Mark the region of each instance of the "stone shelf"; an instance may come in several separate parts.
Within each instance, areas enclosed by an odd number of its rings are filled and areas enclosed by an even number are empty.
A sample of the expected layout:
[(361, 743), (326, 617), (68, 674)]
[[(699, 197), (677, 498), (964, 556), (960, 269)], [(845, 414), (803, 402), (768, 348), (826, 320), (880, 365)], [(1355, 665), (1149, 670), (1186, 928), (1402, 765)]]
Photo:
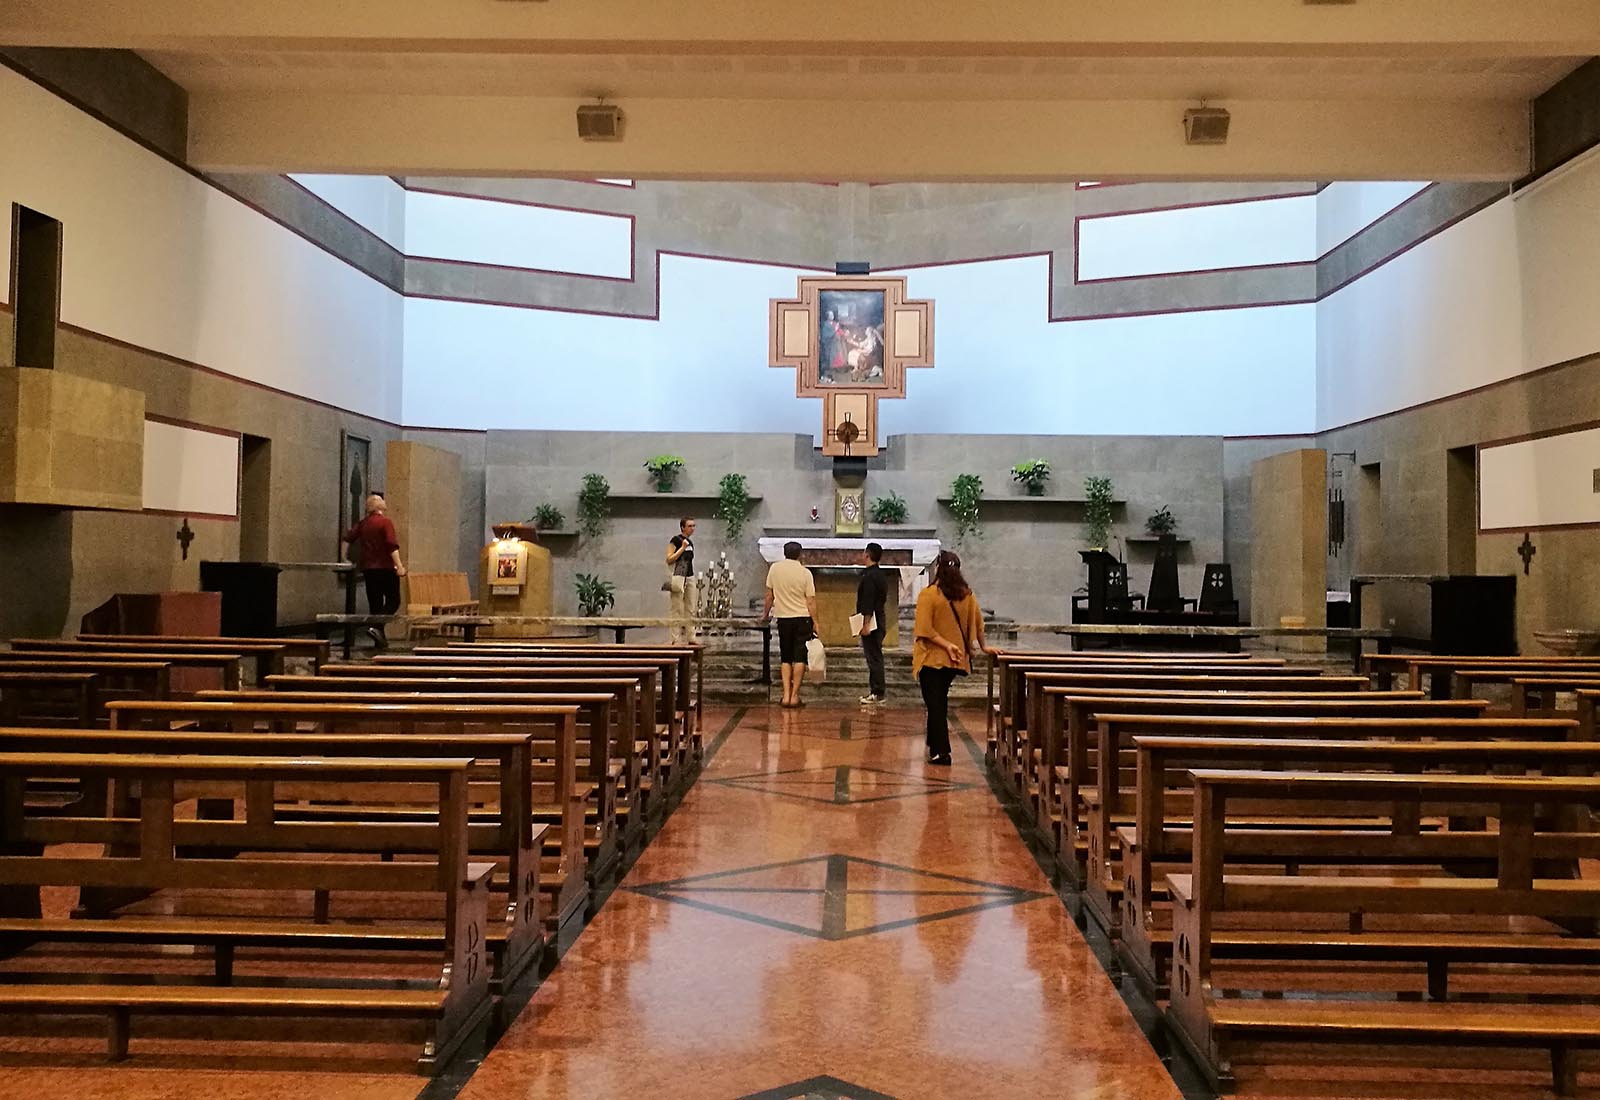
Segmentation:
[[(1023, 506), (1042, 508), (1073, 508), (1080, 509), (1087, 504), (1086, 499), (1049, 496), (1034, 496), (1018, 495), (1014, 496), (982, 497), (979, 502), (980, 515), (984, 509), (997, 507), (1004, 508)], [(941, 506), (948, 508), (953, 504), (953, 498), (949, 496), (941, 496), (936, 499)], [(1122, 499), (1114, 499), (1111, 503), (1114, 508), (1124, 507), (1127, 502)]]
[(548, 530), (537, 530), (537, 539), (542, 543), (545, 539), (565, 539), (577, 537), (580, 533), (577, 529), (550, 529)]
[[(1157, 545), (1162, 541), (1159, 537), (1146, 535), (1128, 536), (1122, 540), (1126, 543), (1136, 545)], [(1175, 545), (1190, 545), (1192, 540), (1185, 537), (1176, 537), (1171, 540)]]
[[(612, 493), (609, 498), (612, 503), (628, 505), (646, 504), (656, 502), (674, 502), (678, 504), (714, 504), (720, 501), (720, 493), (714, 492), (645, 492), (643, 493)], [(751, 495), (748, 499), (752, 505), (759, 504), (763, 498), (759, 495)]]
[[(850, 537), (872, 539), (916, 539), (937, 537), (937, 528), (924, 526), (904, 525), (869, 525), (863, 535)], [(761, 528), (765, 537), (821, 538), (833, 537), (833, 529), (825, 525), (772, 525)]]

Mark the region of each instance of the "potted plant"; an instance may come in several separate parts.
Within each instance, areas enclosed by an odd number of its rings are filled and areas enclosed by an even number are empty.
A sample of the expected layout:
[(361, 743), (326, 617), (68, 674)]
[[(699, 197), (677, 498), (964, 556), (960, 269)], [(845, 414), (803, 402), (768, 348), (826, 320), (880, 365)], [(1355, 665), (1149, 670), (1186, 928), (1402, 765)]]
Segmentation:
[(908, 509), (906, 499), (892, 491), (884, 495), (873, 499), (869, 508), (870, 521), (876, 525), (897, 525), (905, 523), (908, 515)]
[(611, 490), (605, 476), (595, 473), (584, 474), (578, 497), (578, 528), (586, 537), (597, 538), (603, 533), (610, 513), (609, 495)]
[(542, 503), (536, 507), (532, 518), (532, 522), (536, 529), (542, 532), (559, 530), (565, 522), (564, 513), (557, 507), (548, 503)]
[(1085, 504), (1084, 511), (1086, 528), (1085, 537), (1091, 549), (1104, 549), (1109, 542), (1113, 516), (1113, 487), (1109, 478), (1092, 476), (1085, 479)]
[(575, 588), (582, 616), (597, 616), (614, 606), (615, 600), (613, 584), (594, 575), (579, 572), (575, 578)]
[(671, 492), (676, 483), (678, 476), (685, 466), (683, 457), (667, 454), (661, 454), (648, 459), (644, 464), (658, 492), (664, 493)]
[(716, 517), (723, 521), (727, 539), (731, 541), (739, 536), (753, 506), (745, 475), (736, 473), (730, 473), (723, 476), (719, 483), (719, 496), (715, 511)]
[(1178, 526), (1177, 521), (1167, 506), (1163, 507), (1148, 517), (1145, 522), (1145, 527), (1148, 534), (1161, 539), (1169, 539), (1173, 537)]
[(981, 534), (979, 519), (979, 503), (983, 493), (981, 477), (973, 474), (960, 474), (952, 481), (950, 509), (955, 515), (957, 523), (957, 543), (962, 542), (969, 534)]
[(1024, 485), (1028, 496), (1042, 496), (1051, 473), (1050, 465), (1047, 460), (1037, 459), (1016, 464), (1011, 471), (1013, 480)]

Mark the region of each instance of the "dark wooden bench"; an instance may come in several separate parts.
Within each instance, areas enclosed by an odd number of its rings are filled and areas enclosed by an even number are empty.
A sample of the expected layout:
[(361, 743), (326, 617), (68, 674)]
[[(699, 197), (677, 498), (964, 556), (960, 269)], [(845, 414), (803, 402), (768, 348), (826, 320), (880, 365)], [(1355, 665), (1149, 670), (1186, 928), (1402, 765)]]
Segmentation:
[(1362, 668), (1375, 678), (1380, 689), (1389, 686), (1398, 672), (1405, 671), (1409, 687), (1418, 688), (1424, 675), (1429, 679), (1428, 689), (1432, 697), (1445, 698), (1449, 696), (1451, 676), (1457, 668), (1489, 669), (1496, 668), (1521, 668), (1531, 675), (1543, 670), (1559, 673), (1585, 668), (1600, 669), (1600, 657), (1444, 655), (1430, 654), (1363, 654)]
[(306, 659), (311, 662), (313, 671), (331, 658), (331, 643), (326, 639), (286, 637), (249, 637), (173, 635), (117, 634), (101, 634), (79, 633), (75, 640), (89, 642), (126, 642), (157, 645), (167, 644), (187, 647), (210, 648), (226, 648), (236, 645), (274, 645), (283, 647), (285, 656)]
[[(42, 639), (12, 639), (10, 643), (13, 653), (106, 654), (128, 657), (150, 655), (157, 659), (168, 659), (171, 654), (218, 658), (235, 657), (242, 664), (247, 659), (252, 662), (257, 682), (266, 675), (283, 671), (282, 664), (285, 648), (282, 643), (229, 643), (214, 645), (193, 645), (180, 642), (143, 642), (121, 641), (112, 642)], [(205, 664), (195, 661), (195, 667), (215, 667), (223, 670), (224, 677), (228, 676), (228, 666), (224, 663)], [(230, 682), (225, 679), (223, 687), (238, 687), (243, 676), (237, 676)]]
[[(160, 1014), (260, 1017), (334, 1017), (417, 1021), (420, 1069), (433, 1071), (489, 1011), (489, 969), (483, 934), (492, 864), (468, 862), (468, 759), (326, 759), (74, 753), (2, 753), (0, 757), (0, 845), (0, 889), (12, 896), (47, 886), (140, 892), (247, 891), (276, 900), (288, 915), (279, 919), (217, 917), (209, 943), (321, 950), (384, 950), (385, 930), (364, 923), (322, 924), (298, 912), (305, 892), (360, 892), (429, 908), (429, 962), (400, 988), (340, 983), (307, 963), (293, 969), (281, 983), (220, 986), (152, 980), (168, 967), (157, 963), (146, 983), (11, 979), (0, 983), (0, 1012), (106, 1016), (108, 1056), (126, 1057), (131, 1017)], [(410, 846), (433, 857), (391, 861), (351, 859), (359, 825), (307, 836), (306, 825), (249, 815), (244, 822), (196, 822), (179, 818), (177, 790), (181, 784), (230, 785), (242, 793), (246, 781), (259, 789), (279, 783), (314, 783), (323, 789), (377, 782), (419, 784), (434, 788), (437, 811), (431, 823), (384, 827), (391, 837), (403, 827), (415, 838)], [(132, 817), (33, 816), (17, 793), (33, 780), (76, 782), (86, 788), (138, 785), (137, 809)], [(108, 855), (23, 854), (57, 843), (107, 845)], [(212, 843), (276, 854), (275, 858), (221, 859), (202, 847)], [(135, 943), (139, 929), (131, 918), (98, 922), (106, 935)], [(22, 918), (8, 917), (13, 939), (47, 934), (47, 922), (30, 931)], [(407, 951), (419, 948), (415, 931), (402, 927), (396, 936)], [(167, 942), (170, 929), (153, 932), (155, 942)], [(197, 928), (183, 938), (198, 943), (204, 936)], [(124, 972), (132, 960), (118, 957)]]
[(0, 725), (37, 725), (88, 728), (95, 726), (102, 713), (97, 690), (97, 678), (94, 672), (49, 672), (0, 671)]
[[(538, 882), (541, 843), (548, 826), (533, 824), (528, 808), (533, 756), (532, 734), (437, 734), (427, 737), (379, 734), (260, 734), (168, 731), (0, 729), (0, 752), (99, 753), (146, 755), (406, 759), (451, 756), (477, 761), (469, 777), (468, 853), (497, 865), (486, 930), (494, 961), (494, 982), (497, 993), (540, 958), (545, 939)], [(413, 784), (331, 784), (280, 781), (263, 784), (246, 781), (240, 806), (226, 798), (227, 812), (220, 820), (233, 821), (242, 807), (246, 819), (264, 823), (314, 820), (338, 825), (390, 820), (424, 823), (438, 812), (428, 790)], [(0, 939), (114, 943), (124, 931), (144, 943), (203, 943), (216, 947), (217, 978), (226, 985), (230, 980), (237, 933), (204, 920), (177, 917), (170, 923), (143, 916), (136, 921), (83, 920), (9, 924), (0, 919)], [(411, 829), (389, 832), (361, 829), (329, 841), (326, 828), (317, 834), (343, 851), (376, 851), (386, 858), (398, 854), (425, 854), (432, 834)], [(87, 791), (61, 809), (70, 815), (106, 814), (106, 791)], [(227, 843), (231, 832), (226, 825), (208, 835), (199, 825), (185, 825), (191, 842)], [(330, 897), (325, 891), (315, 900), (316, 921), (326, 923)], [(424, 936), (413, 941), (426, 950), (437, 938)], [(385, 946), (400, 947), (404, 937), (389, 935)]]
[[(1441, 768), (1485, 774), (1504, 767), (1555, 775), (1596, 774), (1600, 767), (1600, 745), (1549, 739), (1513, 741), (1493, 737), (1443, 741), (1394, 741), (1380, 733), (1373, 739), (1133, 736), (1137, 759), (1135, 823), (1116, 829), (1122, 872), (1119, 954), (1126, 967), (1153, 995), (1164, 998), (1170, 970), (1171, 926), (1164, 883), (1167, 873), (1182, 871), (1189, 860), (1193, 804), (1187, 774), (1192, 768), (1233, 768), (1416, 773)], [(1256, 805), (1250, 809), (1250, 821), (1234, 820), (1242, 835), (1229, 851), (1231, 860), (1256, 861), (1292, 872), (1303, 861), (1326, 865), (1361, 863), (1371, 857), (1364, 837), (1373, 827), (1374, 810), (1363, 805), (1353, 814), (1341, 807)], [(1445, 986), (1448, 962), (1442, 959), (1431, 963), (1429, 989), (1438, 994)], [(1227, 948), (1237, 957), (1247, 957), (1258, 937), (1242, 931)], [(1328, 958), (1340, 958), (1351, 947), (1341, 938), (1326, 948)], [(1262, 949), (1269, 954), (1280, 943), (1277, 932), (1267, 933)], [(1314, 818), (1288, 818), (1287, 811), (1316, 813)], [(1475, 842), (1470, 833), (1451, 834), (1469, 845)], [(1533, 731), (1552, 739), (1563, 732), (1546, 729)], [(1432, 851), (1423, 857), (1425, 863), (1438, 857)], [(1377, 823), (1389, 824), (1381, 813)]]
[(249, 703), (283, 701), (326, 703), (486, 706), (576, 706), (579, 715), (575, 738), (578, 794), (586, 801), (584, 838), (585, 870), (592, 890), (615, 870), (621, 857), (621, 822), (618, 809), (624, 778), (624, 766), (612, 758), (614, 695), (608, 692), (546, 691), (533, 684), (525, 684), (522, 692), (514, 694), (493, 693), (425, 692), (412, 690), (412, 683), (387, 681), (388, 691), (352, 693), (327, 678), (310, 678), (336, 690), (283, 692), (276, 690), (250, 690), (239, 692), (200, 692), (198, 700)]
[(155, 662), (169, 666), (168, 693), (174, 691), (170, 677), (170, 669), (214, 670), (218, 673), (220, 686), (225, 689), (236, 689), (241, 686), (243, 654), (236, 651), (214, 651), (182, 648), (161, 650), (136, 647), (125, 649), (104, 649), (99, 644), (81, 643), (51, 643), (47, 645), (27, 645), (25, 640), (13, 640), (11, 650), (4, 656), (10, 659), (52, 662), (81, 662), (99, 658), (128, 662)]
[[(1483, 714), (1486, 705), (1473, 701), (1427, 701), (1412, 692), (1395, 699), (1388, 693), (1212, 693), (1160, 696), (1139, 692), (1087, 696), (1078, 688), (1050, 688), (1045, 695), (1050, 702), (1038, 781), (1044, 794), (1042, 805), (1051, 834), (1058, 840), (1058, 859), (1082, 884), (1088, 881), (1089, 842), (1085, 795), (1099, 789), (1100, 763), (1118, 744), (1104, 745), (1097, 720), (1102, 714), (1137, 714), (1165, 716), (1289, 718), (1333, 716), (1475, 718)], [(1120, 736), (1120, 727), (1113, 727), (1113, 735)]]
[(541, 883), (549, 925), (557, 927), (585, 910), (589, 893), (584, 864), (585, 797), (576, 780), (576, 735), (578, 711), (576, 706), (544, 706), (371, 703), (313, 703), (276, 701), (260, 702), (170, 702), (120, 701), (109, 705), (113, 729), (267, 732), (387, 733), (406, 734), (532, 732), (536, 757), (531, 803), (535, 821), (552, 826), (546, 837)]
[[(37, 673), (66, 673), (85, 672), (93, 674), (97, 699), (101, 705), (112, 699), (125, 698), (165, 699), (170, 696), (170, 665), (164, 662), (88, 656), (69, 659), (53, 659), (44, 653), (20, 657), (0, 651), (0, 672)], [(103, 709), (97, 716), (97, 721), (104, 721)]]
[[(1169, 1021), (1221, 1090), (1232, 1091), (1232, 1064), (1243, 1042), (1406, 1043), (1440, 1047), (1440, 1065), (1449, 1064), (1452, 1050), (1490, 1046), (1530, 1047), (1549, 1051), (1557, 1094), (1572, 1095), (1576, 1088), (1575, 1050), (1600, 1046), (1600, 1008), (1583, 995), (1593, 990), (1593, 975), (1582, 971), (1563, 994), (1560, 981), (1547, 970), (1534, 997), (1517, 988), (1514, 973), (1485, 971), (1479, 1000), (1379, 1001), (1363, 985), (1367, 970), (1358, 965), (1326, 975), (1317, 996), (1277, 997), (1282, 987), (1265, 988), (1266, 997), (1237, 997), (1217, 982), (1215, 936), (1223, 922), (1274, 924), (1289, 914), (1346, 918), (1353, 914), (1388, 914), (1391, 931), (1448, 937), (1427, 922), (1493, 924), (1481, 930), (1482, 952), (1466, 947), (1458, 958), (1495, 961), (1530, 937), (1553, 937), (1580, 945), (1579, 964), (1592, 960), (1594, 921), (1600, 917), (1600, 882), (1543, 872), (1549, 862), (1568, 869), (1574, 860), (1600, 858), (1600, 834), (1565, 832), (1556, 813), (1547, 825), (1539, 807), (1588, 812), (1600, 803), (1600, 778), (1361, 775), (1206, 770), (1191, 773), (1195, 809), (1190, 872), (1169, 876), (1175, 944)], [(1263, 799), (1293, 803), (1350, 803), (1393, 814), (1395, 828), (1366, 838), (1374, 864), (1391, 857), (1413, 856), (1449, 835), (1429, 836), (1407, 826), (1429, 813), (1456, 814), (1466, 807), (1497, 822), (1487, 867), (1448, 875), (1403, 875), (1235, 874), (1228, 870), (1230, 847), (1239, 835), (1228, 827), (1232, 802)], [(1255, 983), (1270, 986), (1282, 981), (1282, 972), (1255, 972)], [(1563, 931), (1575, 923), (1586, 930)]]

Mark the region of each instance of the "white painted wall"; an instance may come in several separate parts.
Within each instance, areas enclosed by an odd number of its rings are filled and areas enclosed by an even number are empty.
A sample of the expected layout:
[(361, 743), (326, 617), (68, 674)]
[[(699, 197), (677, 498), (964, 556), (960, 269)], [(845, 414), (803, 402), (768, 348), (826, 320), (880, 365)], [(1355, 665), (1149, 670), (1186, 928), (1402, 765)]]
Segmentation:
[(1317, 196), (1309, 195), (1166, 210), (1081, 218), (1078, 223), (1078, 273), (1081, 281), (1309, 261), (1316, 259), (1317, 225)]
[[(936, 369), (910, 371), (908, 400), (882, 404), (882, 434), (909, 432), (1149, 434), (1254, 434), (1310, 431), (1315, 405), (1315, 308), (1308, 305), (1068, 323), (1047, 322), (1048, 265), (1037, 257), (909, 270), (909, 294), (936, 299)], [(691, 424), (698, 431), (817, 432), (820, 403), (795, 401), (793, 373), (767, 367), (767, 300), (793, 295), (797, 270), (664, 255), (661, 267), (661, 306), (659, 322), (417, 299), (406, 301), (404, 419), (409, 425), (481, 428), (648, 430)]]
[(237, 516), (240, 458), (240, 439), (236, 436), (146, 420), (144, 437), (143, 508), (196, 515)]
[(1600, 523), (1600, 493), (1595, 492), (1594, 474), (1600, 467), (1600, 429), (1592, 429), (1481, 449), (1479, 457), (1479, 487), (1480, 527), (1484, 529), (1520, 529), (1559, 524)]
[(392, 177), (383, 176), (291, 174), (291, 178), (399, 251), (405, 251), (406, 192)]
[(406, 238), (408, 255), (625, 279), (632, 275), (632, 220), (627, 217), (416, 191), (406, 192)]
[(1332, 183), (1319, 192), (1316, 204), (1318, 257), (1325, 255), (1427, 187), (1426, 182), (1397, 182), (1391, 181), (1369, 182), (1340, 181)]
[(0, 156), (0, 210), (18, 201), (64, 222), (62, 319), (70, 324), (196, 363), (218, 371), (374, 416), (395, 419), (400, 409), (400, 297), (364, 274), (106, 127), (12, 71), (0, 69), (0, 133), (10, 148), (28, 150), (28, 156)]
[(1532, 369), (1600, 352), (1600, 155), (1591, 153), (1583, 160), (1535, 185), (1512, 200), (1518, 227), (1518, 261), (1523, 274), (1521, 305), (1523, 320), (1525, 364)]

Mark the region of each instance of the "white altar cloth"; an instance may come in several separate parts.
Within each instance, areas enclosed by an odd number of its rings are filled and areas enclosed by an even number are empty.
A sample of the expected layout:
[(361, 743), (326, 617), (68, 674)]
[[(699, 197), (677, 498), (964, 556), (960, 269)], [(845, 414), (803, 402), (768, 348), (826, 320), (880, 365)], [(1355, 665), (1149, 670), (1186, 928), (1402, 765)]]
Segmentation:
[(822, 549), (863, 551), (869, 542), (876, 542), (885, 550), (910, 550), (912, 565), (886, 566), (899, 574), (899, 602), (902, 607), (911, 607), (928, 582), (926, 567), (935, 559), (942, 548), (941, 540), (924, 538), (891, 538), (875, 535), (870, 537), (841, 537), (831, 536), (763, 537), (758, 540), (758, 549), (763, 559), (770, 563), (782, 559), (784, 544), (793, 541), (799, 542), (803, 549)]

